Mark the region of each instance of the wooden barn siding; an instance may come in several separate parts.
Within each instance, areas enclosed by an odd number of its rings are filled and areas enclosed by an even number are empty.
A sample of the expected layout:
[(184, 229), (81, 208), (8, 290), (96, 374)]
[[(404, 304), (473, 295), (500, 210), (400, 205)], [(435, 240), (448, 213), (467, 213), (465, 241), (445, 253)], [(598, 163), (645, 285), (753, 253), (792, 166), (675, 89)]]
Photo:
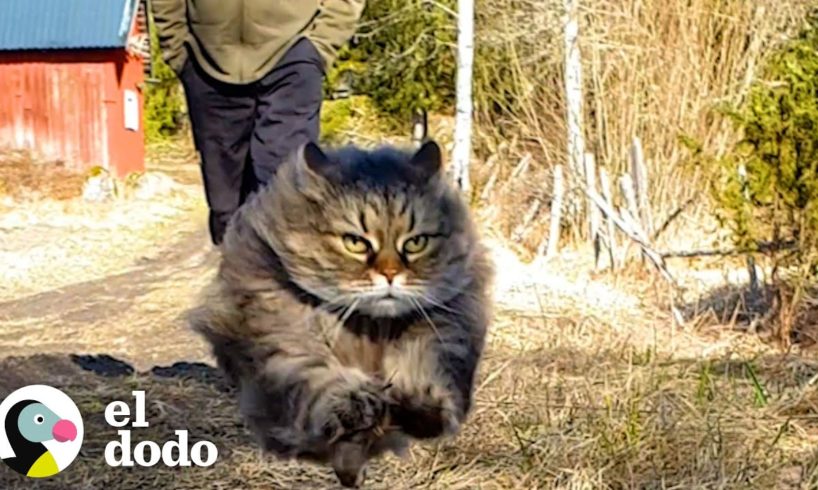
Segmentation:
[[(124, 176), (131, 172), (139, 172), (144, 171), (145, 150), (144, 119), (144, 94), (143, 89), (145, 84), (143, 59), (139, 56), (128, 54), (124, 51), (119, 51), (119, 57), (115, 63), (116, 85), (112, 88), (117, 91), (113, 104), (107, 105), (109, 117), (108, 126), (110, 134), (109, 141), (111, 167), (115, 169), (119, 176)], [(132, 131), (124, 129), (125, 124), (123, 91), (127, 89), (135, 92), (138, 98), (137, 104), (139, 111), (139, 131)]]
[(28, 149), (45, 158), (64, 161), (67, 165), (78, 170), (98, 165), (123, 175), (129, 171), (142, 170), (144, 153), (142, 132), (124, 131), (123, 89), (136, 90), (141, 95), (138, 86), (141, 82), (142, 63), (128, 56), (123, 50), (89, 50), (85, 51), (24, 52), (0, 53), (0, 146)]

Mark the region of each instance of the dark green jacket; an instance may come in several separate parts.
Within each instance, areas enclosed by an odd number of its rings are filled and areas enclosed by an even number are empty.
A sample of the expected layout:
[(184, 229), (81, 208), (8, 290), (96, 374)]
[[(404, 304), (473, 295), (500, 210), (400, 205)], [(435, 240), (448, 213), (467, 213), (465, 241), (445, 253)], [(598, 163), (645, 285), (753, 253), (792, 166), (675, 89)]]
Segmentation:
[(310, 39), (321, 54), (327, 69), (332, 64), (339, 48), (352, 36), (366, 0), (150, 0), (164, 60), (179, 74), (188, 56), (187, 45), (202, 69), (215, 79), (232, 84), (246, 84), (259, 80), (269, 72), (290, 46), (303, 37)]

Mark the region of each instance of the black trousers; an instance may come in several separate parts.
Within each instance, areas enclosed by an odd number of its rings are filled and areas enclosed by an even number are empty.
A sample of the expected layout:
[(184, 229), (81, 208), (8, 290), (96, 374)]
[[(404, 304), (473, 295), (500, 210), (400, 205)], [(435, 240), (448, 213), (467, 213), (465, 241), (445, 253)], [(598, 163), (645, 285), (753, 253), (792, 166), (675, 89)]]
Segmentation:
[(180, 79), (185, 90), (195, 145), (200, 154), (206, 197), (210, 211), (209, 228), (213, 244), (220, 244), (231, 216), (250, 195), (271, 179), (280, 163), (302, 144), (318, 139), (324, 68), (321, 56), (309, 40), (301, 39), (290, 49), (273, 69), (262, 80), (246, 85), (233, 85), (218, 81), (207, 75), (191, 56), (180, 74)]

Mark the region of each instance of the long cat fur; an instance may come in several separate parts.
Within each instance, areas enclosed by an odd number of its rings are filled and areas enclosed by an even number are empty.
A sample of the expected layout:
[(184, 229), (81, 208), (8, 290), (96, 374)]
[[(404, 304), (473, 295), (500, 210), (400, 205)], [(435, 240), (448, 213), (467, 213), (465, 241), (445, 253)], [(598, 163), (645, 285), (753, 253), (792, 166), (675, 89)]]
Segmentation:
[[(423, 439), (456, 434), (470, 409), (475, 371), (482, 352), (490, 311), (489, 286), (493, 268), (476, 232), (465, 203), (443, 176), (439, 146), (430, 141), (414, 154), (386, 147), (372, 151), (349, 148), (327, 154), (314, 144), (306, 145), (282, 165), (273, 181), (235, 214), (225, 237), (218, 273), (189, 317), (193, 327), (209, 341), (221, 368), (238, 388), (242, 414), (265, 448), (281, 456), (330, 462), (344, 486), (360, 484), (366, 461), (386, 450), (400, 451), (410, 438)], [(399, 245), (414, 234), (428, 235), (426, 251), (411, 260), (400, 252)], [(403, 288), (392, 301), (382, 296), (386, 266), (404, 277)], [(360, 235), (372, 245), (365, 257), (344, 250), (344, 234)]]

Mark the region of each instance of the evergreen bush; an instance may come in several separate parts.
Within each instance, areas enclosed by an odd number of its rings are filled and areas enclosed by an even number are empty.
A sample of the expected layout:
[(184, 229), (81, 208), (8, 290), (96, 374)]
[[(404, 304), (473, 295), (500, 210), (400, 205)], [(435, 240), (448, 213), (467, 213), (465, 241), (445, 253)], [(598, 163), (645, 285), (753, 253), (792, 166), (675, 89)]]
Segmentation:
[(371, 98), (380, 112), (406, 121), (417, 110), (426, 110), (431, 112), (447, 110), (453, 106), (454, 97), (456, 30), (456, 2), (452, 0), (429, 1), (425, 0), (373, 0), (368, 2), (358, 32), (350, 46), (343, 50), (328, 77), (329, 89), (336, 88), (340, 80), (348, 77), (353, 91)]
[(730, 230), (738, 245), (754, 249), (764, 242), (791, 243), (797, 251), (780, 254), (776, 257), (787, 265), (800, 265), (812, 276), (816, 272), (818, 245), (818, 21), (813, 17), (808, 28), (796, 38), (786, 43), (771, 56), (763, 79), (753, 85), (745, 103), (729, 114), (743, 132), (743, 138), (719, 164), (719, 177), (713, 190), (720, 207), (719, 218)]
[(184, 108), (184, 93), (173, 70), (162, 60), (156, 28), (152, 26), (150, 30), (151, 38), (152, 80), (146, 84), (144, 113), (146, 138), (149, 143), (163, 140), (178, 133), (183, 124)]

